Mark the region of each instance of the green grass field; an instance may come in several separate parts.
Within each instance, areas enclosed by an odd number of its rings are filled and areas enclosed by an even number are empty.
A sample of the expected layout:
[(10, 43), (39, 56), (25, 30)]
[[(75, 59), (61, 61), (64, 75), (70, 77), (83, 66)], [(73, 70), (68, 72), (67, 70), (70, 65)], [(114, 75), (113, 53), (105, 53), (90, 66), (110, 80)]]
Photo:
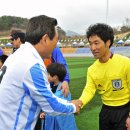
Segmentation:
[[(87, 69), (95, 60), (94, 58), (66, 58), (70, 73), (70, 79), (71, 77), (70, 86), (70, 90), (72, 95), (72, 99), (75, 99), (79, 98), (81, 94), (86, 83), (86, 79)], [(93, 98), (91, 102), (84, 107), (81, 111), (79, 115), (75, 115), (76, 122), (78, 130), (98, 130), (98, 115), (100, 111), (101, 107), (101, 101), (100, 96), (96, 93), (95, 97)]]

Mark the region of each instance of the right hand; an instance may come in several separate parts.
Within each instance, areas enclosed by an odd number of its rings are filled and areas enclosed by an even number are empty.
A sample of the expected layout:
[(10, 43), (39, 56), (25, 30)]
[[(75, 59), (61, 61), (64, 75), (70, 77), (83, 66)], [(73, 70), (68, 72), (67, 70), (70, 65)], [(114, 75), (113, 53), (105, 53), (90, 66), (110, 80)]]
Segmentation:
[(73, 103), (76, 107), (76, 112), (74, 112), (79, 114), (80, 112), (80, 110), (82, 106), (82, 101), (80, 100), (72, 100), (71, 103)]

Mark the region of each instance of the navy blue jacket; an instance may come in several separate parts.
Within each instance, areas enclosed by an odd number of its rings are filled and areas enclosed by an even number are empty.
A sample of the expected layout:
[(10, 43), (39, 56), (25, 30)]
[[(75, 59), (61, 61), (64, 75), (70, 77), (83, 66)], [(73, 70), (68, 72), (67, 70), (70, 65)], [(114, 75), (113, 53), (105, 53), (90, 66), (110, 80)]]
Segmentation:
[(70, 77), (68, 67), (65, 59), (59, 47), (57, 47), (53, 50), (52, 55), (52, 63), (56, 62), (60, 63), (64, 65), (67, 71), (67, 73), (64, 79), (65, 82), (66, 80), (69, 84), (70, 80)]

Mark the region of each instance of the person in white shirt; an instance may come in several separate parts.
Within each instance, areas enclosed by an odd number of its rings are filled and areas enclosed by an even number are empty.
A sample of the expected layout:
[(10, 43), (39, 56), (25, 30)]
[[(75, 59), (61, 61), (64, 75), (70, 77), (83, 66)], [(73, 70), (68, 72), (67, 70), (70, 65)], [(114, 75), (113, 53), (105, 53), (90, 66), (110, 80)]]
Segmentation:
[(43, 62), (44, 58), (50, 57), (54, 48), (55, 48), (58, 40), (58, 34), (56, 29), (57, 21), (56, 19), (44, 15), (40, 15), (30, 19), (26, 31), (26, 40), (25, 44), (22, 44), (18, 50), (14, 53), (8, 57), (3, 66), (4, 70), (0, 72), (0, 76), (3, 75), (3, 77), (0, 86), (0, 130), (33, 130), (35, 126), (36, 122), (38, 118), (38, 115), (41, 109), (45, 112), (51, 115), (55, 115), (79, 112), (80, 106), (74, 101), (69, 102), (55, 96), (50, 89), (50, 85), (47, 78), (47, 71), (45, 66)]

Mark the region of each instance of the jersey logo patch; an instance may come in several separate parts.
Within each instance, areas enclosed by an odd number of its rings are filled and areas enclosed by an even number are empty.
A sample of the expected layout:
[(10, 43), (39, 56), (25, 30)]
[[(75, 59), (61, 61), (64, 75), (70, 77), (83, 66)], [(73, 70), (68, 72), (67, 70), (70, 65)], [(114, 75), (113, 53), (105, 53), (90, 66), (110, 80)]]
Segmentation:
[(122, 80), (120, 79), (115, 79), (117, 80), (112, 80), (112, 85), (114, 89), (121, 89), (122, 85)]

